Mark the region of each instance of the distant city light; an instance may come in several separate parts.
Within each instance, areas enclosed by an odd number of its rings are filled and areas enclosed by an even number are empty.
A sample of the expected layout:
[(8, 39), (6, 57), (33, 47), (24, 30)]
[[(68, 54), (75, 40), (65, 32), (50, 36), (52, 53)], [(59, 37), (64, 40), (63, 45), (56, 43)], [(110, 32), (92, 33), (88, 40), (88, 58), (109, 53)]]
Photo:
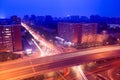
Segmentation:
[(64, 41), (64, 39), (60, 37), (56, 36), (55, 38), (61, 41)]
[(67, 17), (71, 16), (69, 15), (68, 13)]
[(5, 16), (0, 14), (0, 19), (5, 19), (6, 17)]

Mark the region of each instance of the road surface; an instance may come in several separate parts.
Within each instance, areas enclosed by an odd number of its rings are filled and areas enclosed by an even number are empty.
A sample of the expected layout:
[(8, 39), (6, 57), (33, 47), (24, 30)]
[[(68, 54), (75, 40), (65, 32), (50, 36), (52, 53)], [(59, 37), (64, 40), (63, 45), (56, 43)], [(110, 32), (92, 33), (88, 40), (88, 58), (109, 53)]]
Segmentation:
[(68, 67), (74, 66), (86, 63), (93, 61), (97, 61), (96, 60), (108, 58), (120, 56), (120, 49), (119, 51), (120, 47), (120, 46), (115, 46), (117, 47), (113, 46), (113, 48), (111, 45), (111, 47), (95, 49), (86, 51), (77, 52), (62, 54), (60, 54), (52, 56), (45, 57), (31, 60), (24, 60), (26, 61), (22, 60), (16, 61), (5, 63), (1, 63), (0, 66), (0, 80), (9, 80), (13, 79), (12, 80), (20, 78), (24, 78), (36, 75), (45, 73), (50, 71), (54, 71)]

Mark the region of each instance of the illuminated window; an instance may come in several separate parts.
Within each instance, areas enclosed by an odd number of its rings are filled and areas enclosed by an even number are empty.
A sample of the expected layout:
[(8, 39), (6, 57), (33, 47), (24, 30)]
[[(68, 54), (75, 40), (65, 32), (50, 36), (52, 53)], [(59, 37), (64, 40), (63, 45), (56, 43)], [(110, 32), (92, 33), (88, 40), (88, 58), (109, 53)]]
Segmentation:
[(12, 31), (3, 31), (6, 33), (10, 33)]
[(9, 33), (5, 35), (11, 36), (11, 34)]
[(11, 30), (9, 28), (5, 28), (5, 30)]
[(10, 36), (4, 36), (4, 38), (10, 38)]
[(1, 45), (3, 43), (1, 42), (0, 42)]

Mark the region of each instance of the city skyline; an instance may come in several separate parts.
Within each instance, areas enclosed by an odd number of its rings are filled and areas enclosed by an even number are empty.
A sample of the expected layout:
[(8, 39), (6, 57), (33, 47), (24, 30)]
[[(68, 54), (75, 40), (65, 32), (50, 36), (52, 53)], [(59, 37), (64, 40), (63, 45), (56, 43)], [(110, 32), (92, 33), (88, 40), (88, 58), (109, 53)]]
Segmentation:
[(19, 1), (13, 0), (1, 0), (0, 3), (1, 3), (0, 8), (1, 6), (0, 13), (0, 18), (8, 17), (12, 15), (17, 15), (21, 17), (22, 17), (27, 14), (32, 15), (32, 14), (39, 15), (50, 15), (58, 17), (63, 17), (69, 15), (75, 15), (86, 16), (90, 16), (92, 14), (97, 14), (102, 16), (115, 17), (119, 17), (120, 11), (118, 11), (120, 8), (119, 3), (120, 1), (116, 0), (117, 1), (111, 0), (105, 0), (107, 1), (101, 0), (91, 0), (93, 1), (89, 0), (85, 1), (79, 0), (50, 0), (52, 1), (46, 0), (43, 1), (39, 0), (35, 0), (37, 1), (32, 0), (28, 1), (29, 0), (23, 1), (24, 0)]
[(119, 5), (120, 1), (116, 0), (76, 0), (0, 0), (0, 64), (0, 80), (120, 80), (120, 11), (120, 7)]

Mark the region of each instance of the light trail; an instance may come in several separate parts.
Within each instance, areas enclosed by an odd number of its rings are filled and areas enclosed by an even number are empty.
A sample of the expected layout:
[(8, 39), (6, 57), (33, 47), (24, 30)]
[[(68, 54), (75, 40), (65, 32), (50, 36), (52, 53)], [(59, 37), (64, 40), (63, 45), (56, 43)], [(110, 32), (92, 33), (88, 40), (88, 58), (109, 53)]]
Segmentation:
[(76, 77), (80, 80), (88, 80), (83, 71), (81, 66), (75, 66), (73, 67), (72, 68), (75, 73), (76, 73)]
[[(21, 22), (21, 25), (34, 37), (35, 41), (34, 39), (35, 46), (36, 45), (40, 51), (41, 53), (42, 51), (41, 55), (42, 57), (47, 56), (55, 55), (56, 54), (60, 54), (61, 52), (58, 48), (49, 42), (47, 41), (34, 31), (27, 25), (25, 23)], [(41, 49), (39, 45), (35, 40), (36, 40), (41, 43), (39, 44), (42, 45), (44, 47), (42, 50), (42, 47)], [(45, 50), (43, 49), (45, 48)], [(46, 51), (46, 49), (47, 49), (47, 50)], [(44, 53), (43, 54), (43, 52), (44, 52)]]
[(79, 72), (82, 76), (84, 80), (88, 80), (83, 71), (81, 65), (76, 67), (77, 68)]
[(34, 39), (32, 39), (32, 40), (39, 50), (41, 52), (40, 55), (42, 58), (44, 55), (44, 54), (42, 50), (38, 44), (36, 43)]

